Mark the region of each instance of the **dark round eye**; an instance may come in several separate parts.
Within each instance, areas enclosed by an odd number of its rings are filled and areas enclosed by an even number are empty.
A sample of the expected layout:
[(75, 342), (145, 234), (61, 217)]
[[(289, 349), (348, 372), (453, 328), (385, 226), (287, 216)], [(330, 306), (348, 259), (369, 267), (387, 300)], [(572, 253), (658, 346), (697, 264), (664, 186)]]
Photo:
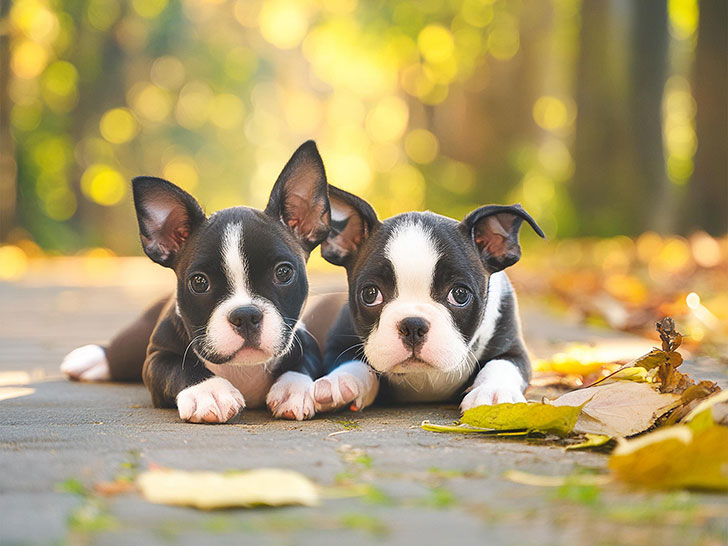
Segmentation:
[(277, 284), (285, 285), (290, 283), (292, 281), (294, 274), (294, 269), (292, 265), (288, 263), (279, 263), (275, 268), (274, 275), (274, 279)]
[(467, 305), (472, 300), (472, 295), (471, 291), (466, 288), (461, 286), (457, 286), (452, 289), (449, 293), (447, 299), (448, 303), (458, 307), (463, 307)]
[(197, 294), (201, 294), (206, 292), (209, 290), (210, 286), (208, 278), (204, 274), (196, 273), (191, 276), (189, 280), (189, 284), (191, 291)]
[(363, 303), (368, 306), (375, 306), (381, 304), (383, 300), (383, 296), (377, 287), (372, 285), (368, 285), (361, 290), (360, 296)]

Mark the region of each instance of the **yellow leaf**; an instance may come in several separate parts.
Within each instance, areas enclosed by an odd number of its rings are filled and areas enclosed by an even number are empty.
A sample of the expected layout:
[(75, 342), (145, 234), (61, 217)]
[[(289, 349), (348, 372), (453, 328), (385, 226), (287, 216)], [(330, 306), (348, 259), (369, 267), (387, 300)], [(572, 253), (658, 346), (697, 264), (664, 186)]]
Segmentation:
[(651, 488), (684, 488), (728, 491), (728, 427), (713, 425), (701, 431), (693, 432), (690, 427), (683, 425), (662, 428), (633, 440), (622, 440), (609, 461), (609, 467), (619, 479), (635, 485)]
[(523, 436), (528, 434), (528, 430), (498, 430), (490, 428), (474, 427), (466, 424), (454, 425), (439, 425), (431, 423), (427, 420), (422, 422), (421, 427), (424, 430), (435, 432), (477, 433), (480, 434), (496, 436)]
[(611, 481), (613, 477), (606, 475), (592, 475), (586, 474), (578, 476), (551, 476), (539, 475), (516, 470), (510, 470), (505, 473), (503, 477), (508, 480), (520, 484), (544, 487), (559, 487), (570, 484), (575, 485), (605, 485)]
[(461, 423), (477, 427), (504, 430), (511, 430), (524, 429), (530, 431), (547, 432), (563, 436), (569, 434), (573, 429), (580, 411), (580, 407), (571, 407), (567, 405), (556, 407), (550, 404), (532, 403), (506, 403), (494, 405), (484, 405), (464, 411)]
[(155, 503), (191, 506), (205, 510), (235, 507), (247, 507), (259, 505), (276, 506), (296, 504), (313, 505), (318, 503), (319, 495), (316, 487), (308, 478), (294, 471), (277, 469), (257, 469), (248, 471), (224, 473), (208, 472), (190, 472), (174, 470), (155, 470), (142, 473), (137, 479), (137, 485), (146, 499)]
[(586, 433), (586, 440), (580, 443), (566, 446), (565, 450), (573, 450), (584, 449), (601, 446), (605, 444), (611, 440), (611, 437), (607, 435), (594, 434)]

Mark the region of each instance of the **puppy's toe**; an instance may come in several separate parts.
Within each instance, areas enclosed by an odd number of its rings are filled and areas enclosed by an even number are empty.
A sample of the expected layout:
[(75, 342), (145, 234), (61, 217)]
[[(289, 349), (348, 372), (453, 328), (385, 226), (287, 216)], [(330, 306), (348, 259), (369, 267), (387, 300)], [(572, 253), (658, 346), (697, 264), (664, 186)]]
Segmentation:
[(60, 367), (61, 372), (67, 375), (70, 379), (74, 380), (94, 382), (106, 381), (110, 380), (110, 369), (104, 349), (98, 345), (88, 345), (78, 348), (70, 352), (63, 360)]
[(241, 393), (226, 379), (219, 377), (215, 377), (183, 390), (177, 395), (177, 404), (180, 417), (184, 420), (195, 423), (223, 423), (229, 420), (245, 407), (245, 402)]
[(312, 418), (315, 414), (314, 393), (314, 383), (309, 376), (296, 372), (285, 372), (271, 388), (266, 398), (266, 403), (274, 417), (295, 420), (303, 420)]
[(523, 393), (519, 390), (507, 387), (502, 387), (483, 385), (475, 388), (465, 396), (460, 406), (461, 412), (483, 405), (491, 405), (505, 403), (517, 403), (526, 401)]
[(350, 407), (357, 412), (373, 402), (378, 392), (379, 383), (377, 377), (364, 362), (353, 361), (339, 367), (324, 377), (317, 380), (314, 385), (314, 399), (317, 412), (331, 411), (346, 407)]

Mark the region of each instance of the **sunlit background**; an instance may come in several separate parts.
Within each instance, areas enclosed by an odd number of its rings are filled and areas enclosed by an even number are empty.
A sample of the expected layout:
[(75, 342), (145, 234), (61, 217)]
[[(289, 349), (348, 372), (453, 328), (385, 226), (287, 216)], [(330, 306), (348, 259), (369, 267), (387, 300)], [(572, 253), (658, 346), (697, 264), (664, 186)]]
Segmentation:
[[(726, 2), (689, 0), (402, 0), (380, 1), (334, 0), (79, 0), (3, 0), (0, 27), (0, 279), (21, 278), (33, 257), (71, 254), (95, 257), (140, 254), (128, 180), (140, 173), (165, 177), (194, 194), (209, 212), (232, 205), (264, 206), (273, 181), (294, 149), (305, 139), (316, 138), (331, 182), (368, 199), (382, 216), (426, 208), (458, 218), (480, 204), (520, 202), (539, 221), (552, 242), (538, 247), (526, 236), (533, 272), (554, 271), (541, 289), (557, 294), (590, 289), (628, 308), (599, 315), (623, 327), (635, 320), (629, 306), (639, 310), (676, 305), (684, 312), (710, 313), (695, 321), (705, 332), (728, 314), (725, 291), (720, 289), (728, 253), (726, 240), (727, 192)], [(539, 276), (524, 277), (536, 291)]]

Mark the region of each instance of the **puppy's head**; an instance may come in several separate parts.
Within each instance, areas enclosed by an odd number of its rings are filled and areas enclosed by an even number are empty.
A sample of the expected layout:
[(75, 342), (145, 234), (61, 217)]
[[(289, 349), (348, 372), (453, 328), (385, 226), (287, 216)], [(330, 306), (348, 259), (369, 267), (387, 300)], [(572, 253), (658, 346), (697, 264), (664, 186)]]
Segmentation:
[(157, 178), (140, 177), (133, 180), (133, 192), (143, 249), (152, 260), (175, 271), (177, 278), (176, 310), (191, 341), (190, 348), (206, 362), (216, 364), (254, 365), (282, 355), (289, 350), (293, 341), (293, 331), (308, 293), (305, 264), (311, 250), (321, 242), (329, 231), (330, 211), (324, 167), (314, 143), (309, 140), (295, 152), (276, 181), (265, 211), (244, 207), (224, 209), (206, 217), (196, 200), (174, 184)]
[(401, 374), (428, 371), (454, 372), (472, 363), (469, 346), (483, 319), (489, 276), (517, 262), (522, 252), (517, 239), (522, 222), (526, 220), (540, 236), (544, 235), (532, 218), (519, 206), (487, 206), (477, 209), (460, 222), (428, 212), (405, 213), (380, 223), (371, 207), (359, 198), (329, 186), (332, 211), (332, 228), (327, 239), (322, 243), (322, 254), (329, 262), (346, 267), (349, 281), (349, 302), (357, 331), (364, 341), (364, 351), (370, 365), (380, 373)]

